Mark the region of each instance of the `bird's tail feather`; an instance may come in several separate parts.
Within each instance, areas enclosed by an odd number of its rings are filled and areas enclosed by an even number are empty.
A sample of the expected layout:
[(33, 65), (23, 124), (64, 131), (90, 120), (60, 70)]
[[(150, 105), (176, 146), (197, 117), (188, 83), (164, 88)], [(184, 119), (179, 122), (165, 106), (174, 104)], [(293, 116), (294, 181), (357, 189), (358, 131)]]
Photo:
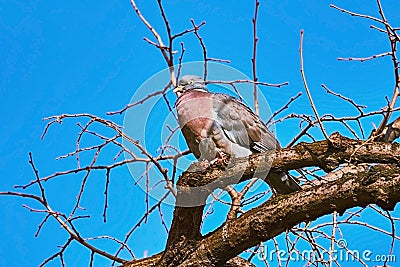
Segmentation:
[(270, 177), (267, 182), (273, 188), (279, 193), (282, 194), (288, 194), (301, 190), (301, 188), (297, 181), (291, 176), (287, 173), (278, 173), (278, 174), (270, 176)]

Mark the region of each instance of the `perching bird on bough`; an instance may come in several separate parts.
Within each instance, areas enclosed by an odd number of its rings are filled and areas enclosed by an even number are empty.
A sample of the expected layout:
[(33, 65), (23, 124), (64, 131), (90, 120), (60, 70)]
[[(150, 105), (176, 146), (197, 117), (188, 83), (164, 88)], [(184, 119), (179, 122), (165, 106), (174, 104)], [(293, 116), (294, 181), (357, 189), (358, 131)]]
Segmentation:
[[(280, 149), (279, 143), (260, 118), (248, 107), (238, 99), (225, 94), (215, 93), (209, 92), (203, 79), (194, 75), (186, 75), (181, 78), (174, 92), (178, 94), (178, 99), (176, 103), (179, 124), (183, 135), (189, 148), (197, 159), (210, 162), (228, 155), (236, 158), (248, 156), (252, 154), (266, 152), (271, 150)], [(271, 186), (279, 193), (285, 195), (302, 189), (299, 185), (289, 174), (281, 172), (282, 174), (272, 176), (267, 182)]]

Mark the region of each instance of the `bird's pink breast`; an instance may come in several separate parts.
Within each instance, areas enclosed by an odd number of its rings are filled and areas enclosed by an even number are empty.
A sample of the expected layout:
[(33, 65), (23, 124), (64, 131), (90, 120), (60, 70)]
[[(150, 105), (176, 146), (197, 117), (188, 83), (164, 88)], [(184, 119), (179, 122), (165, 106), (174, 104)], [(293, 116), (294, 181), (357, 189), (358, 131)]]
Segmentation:
[(212, 125), (214, 120), (213, 109), (213, 99), (209, 96), (213, 94), (205, 92), (195, 91), (191, 91), (183, 94), (178, 100), (176, 105), (179, 119), (179, 123), (181, 128), (185, 127), (189, 128), (194, 135), (200, 139), (206, 137), (208, 132)]

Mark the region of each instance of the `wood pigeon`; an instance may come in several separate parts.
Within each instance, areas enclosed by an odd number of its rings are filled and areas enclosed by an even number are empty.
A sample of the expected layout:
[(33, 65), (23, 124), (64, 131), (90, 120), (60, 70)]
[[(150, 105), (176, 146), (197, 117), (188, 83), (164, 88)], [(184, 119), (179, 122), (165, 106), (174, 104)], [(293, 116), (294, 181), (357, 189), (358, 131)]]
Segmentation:
[[(260, 153), (281, 148), (275, 137), (268, 129), (261, 119), (248, 107), (238, 99), (225, 94), (209, 92), (202, 78), (194, 75), (185, 75), (179, 80), (178, 85), (174, 91), (178, 96), (175, 107), (176, 106), (179, 124), (183, 135), (189, 148), (197, 159), (211, 161), (222, 158), (227, 155), (235, 157), (245, 157), (255, 153)], [(271, 176), (268, 182), (278, 193), (288, 194), (302, 189), (295, 180), (286, 173)]]

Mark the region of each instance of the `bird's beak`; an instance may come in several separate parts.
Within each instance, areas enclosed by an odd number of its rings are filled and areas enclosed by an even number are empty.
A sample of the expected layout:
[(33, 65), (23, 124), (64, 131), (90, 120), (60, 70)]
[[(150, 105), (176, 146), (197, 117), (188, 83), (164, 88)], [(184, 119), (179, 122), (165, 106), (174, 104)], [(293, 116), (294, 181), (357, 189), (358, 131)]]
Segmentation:
[(178, 86), (172, 91), (175, 93), (182, 93), (184, 88), (184, 86)]

